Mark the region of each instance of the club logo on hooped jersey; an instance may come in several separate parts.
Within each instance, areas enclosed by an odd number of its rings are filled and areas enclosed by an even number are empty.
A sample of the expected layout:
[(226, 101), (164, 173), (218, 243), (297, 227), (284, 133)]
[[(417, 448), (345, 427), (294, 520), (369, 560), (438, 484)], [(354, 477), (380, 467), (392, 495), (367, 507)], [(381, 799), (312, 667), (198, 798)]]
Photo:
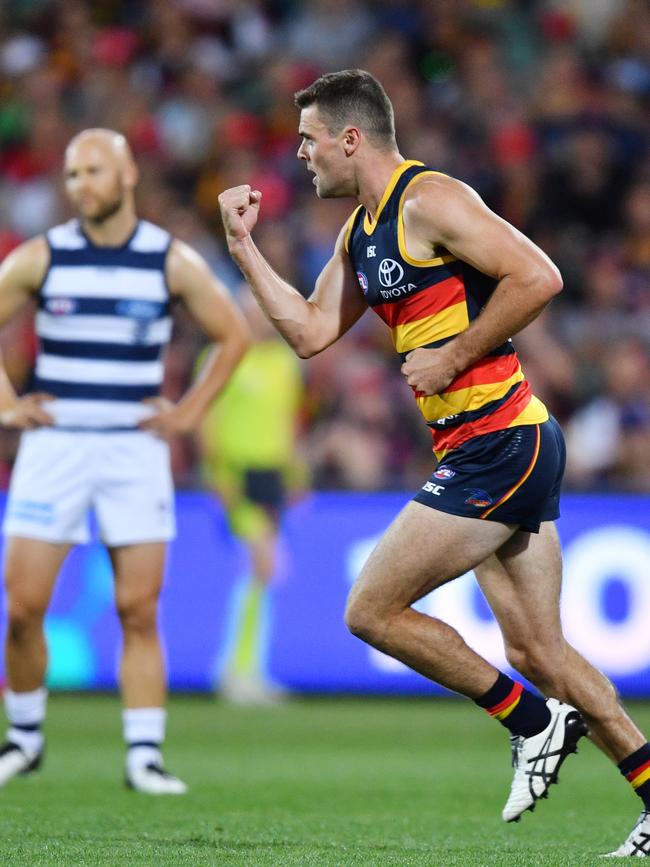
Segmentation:
[(404, 275), (404, 269), (398, 262), (390, 258), (383, 258), (379, 265), (378, 274), (380, 284), (387, 288), (391, 288), (400, 282)]
[(138, 320), (151, 320), (157, 318), (160, 314), (162, 305), (160, 303), (137, 299), (123, 299), (118, 301), (115, 308), (118, 315), (132, 318)]
[(478, 508), (483, 508), (492, 504), (494, 499), (485, 491), (481, 489), (463, 489), (470, 495), (464, 500), (465, 504), (472, 505)]
[(434, 478), (441, 479), (450, 479), (454, 477), (456, 472), (447, 467), (441, 465), (433, 474)]
[(359, 271), (356, 273), (361, 289), (365, 297), (368, 294), (369, 284), (367, 276), (363, 272)]
[(150, 326), (160, 314), (162, 310), (162, 305), (157, 302), (153, 302), (137, 299), (121, 299), (116, 305), (116, 311), (118, 315), (131, 318), (133, 321), (133, 342), (136, 344), (143, 344), (147, 342), (150, 331)]

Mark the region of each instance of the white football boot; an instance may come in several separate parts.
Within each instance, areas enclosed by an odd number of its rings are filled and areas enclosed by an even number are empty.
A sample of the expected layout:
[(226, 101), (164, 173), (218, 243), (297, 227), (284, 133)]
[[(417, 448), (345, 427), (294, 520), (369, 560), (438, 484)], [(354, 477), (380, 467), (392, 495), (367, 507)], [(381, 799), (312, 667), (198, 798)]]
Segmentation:
[(26, 775), (36, 770), (40, 767), (43, 756), (43, 749), (35, 753), (26, 750), (11, 741), (7, 741), (0, 746), (0, 786), (3, 786), (13, 778), (19, 775)]
[(537, 799), (547, 797), (550, 785), (557, 782), (560, 767), (568, 755), (576, 752), (579, 739), (587, 734), (587, 725), (578, 711), (571, 706), (552, 698), (545, 702), (551, 714), (551, 719), (548, 725), (542, 732), (530, 737), (511, 735), (512, 764), (515, 769), (510, 794), (502, 813), (503, 819), (507, 822), (518, 821), (525, 810), (533, 810)]
[(178, 778), (170, 774), (158, 762), (151, 762), (147, 764), (126, 769), (126, 783), (128, 787), (136, 791), (153, 795), (181, 795), (186, 793), (188, 788), (186, 784)]
[(607, 854), (603, 857), (650, 857), (650, 811), (644, 809), (633, 829), (627, 838), (616, 851)]

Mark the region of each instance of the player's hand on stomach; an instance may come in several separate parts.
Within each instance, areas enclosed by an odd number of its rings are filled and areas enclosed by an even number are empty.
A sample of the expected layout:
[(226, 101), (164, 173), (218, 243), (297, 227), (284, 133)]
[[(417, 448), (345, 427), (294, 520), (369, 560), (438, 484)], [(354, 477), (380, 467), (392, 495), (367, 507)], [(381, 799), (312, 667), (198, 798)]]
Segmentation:
[(429, 396), (439, 394), (445, 390), (457, 375), (453, 362), (448, 353), (442, 348), (437, 349), (417, 348), (406, 355), (406, 361), (402, 364), (401, 371), (410, 386), (417, 391)]
[(257, 222), (262, 195), (260, 191), (251, 189), (250, 185), (241, 185), (226, 190), (219, 195), (219, 205), (229, 247), (247, 238)]
[(16, 399), (13, 403), (0, 410), (0, 425), (10, 428), (25, 429), (35, 429), (40, 427), (53, 425), (55, 420), (51, 414), (47, 412), (44, 405), (49, 401), (55, 400), (55, 396), (42, 392), (25, 395)]
[(175, 404), (167, 399), (160, 396), (146, 399), (142, 402), (153, 408), (153, 414), (142, 420), (139, 424), (139, 429), (148, 430), (166, 439), (170, 438), (176, 435), (188, 433), (194, 429), (196, 421), (180, 404)]

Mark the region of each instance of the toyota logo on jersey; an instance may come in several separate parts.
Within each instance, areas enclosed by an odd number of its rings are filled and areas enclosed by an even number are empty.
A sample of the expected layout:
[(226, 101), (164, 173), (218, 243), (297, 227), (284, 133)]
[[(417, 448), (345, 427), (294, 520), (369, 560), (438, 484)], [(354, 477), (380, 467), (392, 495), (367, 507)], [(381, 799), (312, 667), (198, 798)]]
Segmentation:
[(380, 262), (378, 274), (380, 284), (387, 288), (393, 287), (401, 281), (404, 275), (404, 270), (400, 264), (393, 259), (385, 258)]

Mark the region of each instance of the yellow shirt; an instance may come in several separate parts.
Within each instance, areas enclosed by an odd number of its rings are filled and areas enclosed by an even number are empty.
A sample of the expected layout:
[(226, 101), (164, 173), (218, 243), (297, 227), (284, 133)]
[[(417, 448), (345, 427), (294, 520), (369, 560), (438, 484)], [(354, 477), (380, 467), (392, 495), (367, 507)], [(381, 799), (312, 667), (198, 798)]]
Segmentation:
[(224, 463), (233, 464), (243, 468), (286, 468), (293, 460), (296, 420), (303, 393), (302, 376), (299, 361), (291, 349), (277, 338), (255, 343), (246, 354), (224, 390), (209, 409), (202, 426), (205, 476), (209, 480), (217, 468)]

